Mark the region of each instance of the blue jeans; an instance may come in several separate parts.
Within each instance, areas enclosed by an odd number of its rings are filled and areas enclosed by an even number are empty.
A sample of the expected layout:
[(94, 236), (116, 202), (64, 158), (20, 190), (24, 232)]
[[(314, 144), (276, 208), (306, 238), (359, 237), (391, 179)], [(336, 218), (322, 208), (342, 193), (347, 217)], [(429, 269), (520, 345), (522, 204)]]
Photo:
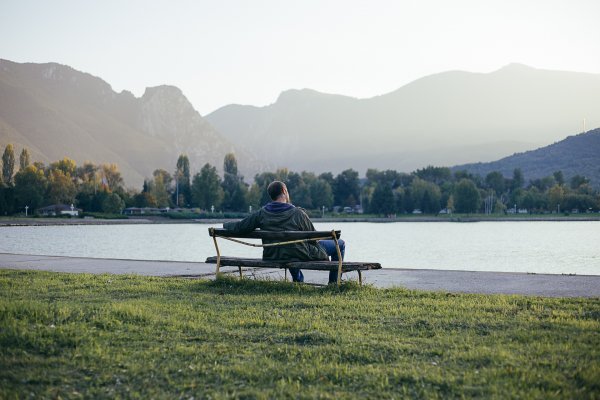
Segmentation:
[[(323, 249), (331, 259), (331, 261), (339, 261), (337, 252), (334, 240), (320, 240), (318, 243)], [(294, 282), (304, 282), (304, 277), (301, 270), (297, 268), (290, 268), (289, 270), (291, 275)], [(342, 260), (344, 259), (345, 251), (345, 244), (344, 240), (339, 239), (338, 242), (340, 249)], [(329, 283), (337, 283), (337, 270), (335, 271), (330, 271), (329, 278)]]

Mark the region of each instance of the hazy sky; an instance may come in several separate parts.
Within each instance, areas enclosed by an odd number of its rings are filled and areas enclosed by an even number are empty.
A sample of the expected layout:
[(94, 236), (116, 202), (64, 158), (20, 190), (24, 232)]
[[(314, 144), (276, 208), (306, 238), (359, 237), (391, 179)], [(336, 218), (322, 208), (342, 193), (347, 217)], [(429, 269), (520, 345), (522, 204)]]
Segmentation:
[(512, 62), (523, 63), (534, 67), (600, 73), (600, 0), (534, 0), (372, 1), (282, 0), (214, 1), (38, 0), (0, 0), (0, 57), (19, 62), (59, 62), (103, 78), (117, 91), (127, 89), (139, 97), (147, 86), (170, 84), (180, 87), (200, 113), (204, 115), (226, 104), (235, 103), (261, 106), (274, 102), (281, 91), (292, 88), (306, 88), (358, 97), (370, 97), (392, 91), (413, 80), (429, 74), (455, 69), (477, 72), (490, 72)]

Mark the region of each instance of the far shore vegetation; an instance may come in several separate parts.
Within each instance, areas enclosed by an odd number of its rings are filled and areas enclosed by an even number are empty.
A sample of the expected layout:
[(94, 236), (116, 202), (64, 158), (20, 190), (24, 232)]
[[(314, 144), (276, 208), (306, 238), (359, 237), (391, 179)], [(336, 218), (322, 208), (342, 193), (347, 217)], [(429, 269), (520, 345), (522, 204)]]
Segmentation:
[(545, 298), (524, 296), (459, 294), (364, 287), (348, 283), (339, 288), (310, 286), (283, 282), (223, 278), (213, 281), (179, 278), (53, 273), (34, 271), (0, 270), (0, 398), (166, 398), (257, 399), (296, 398), (300, 399), (401, 398), (445, 399), (460, 398), (595, 399), (600, 393), (600, 303), (597, 298)]
[[(509, 178), (499, 172), (490, 172), (484, 177), (443, 167), (430, 166), (408, 173), (386, 170), (368, 169), (364, 177), (351, 168), (336, 175), (331, 173), (295, 172), (285, 169), (257, 174), (249, 184), (239, 173), (236, 157), (230, 153), (225, 156), (221, 175), (216, 167), (207, 163), (196, 173), (190, 170), (190, 160), (184, 153), (176, 160), (173, 173), (157, 168), (140, 188), (126, 188), (118, 166), (114, 164), (95, 164), (87, 162), (80, 166), (67, 157), (47, 165), (40, 162), (31, 162), (28, 150), (24, 148), (16, 161), (13, 145), (8, 144), (3, 152), (0, 179), (0, 216), (22, 216), (74, 214), (98, 218), (122, 218), (123, 214), (164, 215), (173, 219), (190, 218), (239, 218), (267, 203), (266, 187), (273, 179), (286, 182), (293, 203), (308, 210), (312, 217), (326, 216), (330, 217), (356, 215), (375, 218), (391, 218), (418, 215), (435, 215), (443, 217), (477, 214), (490, 217), (539, 214), (570, 215), (600, 212), (600, 190), (590, 185), (589, 179), (579, 175), (566, 178), (560, 170), (542, 179), (527, 180), (520, 169), (515, 169)], [(52, 208), (62, 204), (62, 209)]]

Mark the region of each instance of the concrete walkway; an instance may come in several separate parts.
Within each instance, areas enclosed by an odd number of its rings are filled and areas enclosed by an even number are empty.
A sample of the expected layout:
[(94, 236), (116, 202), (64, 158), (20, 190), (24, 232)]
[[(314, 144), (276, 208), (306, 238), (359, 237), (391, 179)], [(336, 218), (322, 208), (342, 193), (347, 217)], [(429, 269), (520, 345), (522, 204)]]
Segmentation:
[[(387, 268), (382, 270), (368, 271), (363, 274), (365, 282), (381, 288), (390, 287), (403, 287), (409, 289), (441, 291), (459, 293), (513, 294), (554, 297), (600, 297), (600, 276), (527, 274), (517, 273), (398, 269)], [(152, 261), (85, 258), (25, 255), (0, 253), (0, 269), (38, 270), (75, 273), (83, 273), (136, 274), (150, 276), (178, 276), (214, 279), (215, 265), (196, 262)], [(248, 269), (243, 272), (247, 276), (258, 276), (273, 279), (283, 279), (283, 271), (264, 269)], [(328, 273), (318, 271), (304, 271), (306, 281), (310, 283), (326, 284)], [(222, 271), (237, 274), (237, 268), (224, 267)], [(357, 279), (356, 273), (344, 274), (344, 279)]]

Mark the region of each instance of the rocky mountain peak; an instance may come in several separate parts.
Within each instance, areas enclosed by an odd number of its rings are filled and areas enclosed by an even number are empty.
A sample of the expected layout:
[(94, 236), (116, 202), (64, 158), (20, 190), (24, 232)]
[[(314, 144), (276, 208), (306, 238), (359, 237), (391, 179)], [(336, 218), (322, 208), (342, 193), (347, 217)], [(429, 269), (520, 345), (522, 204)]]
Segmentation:
[(185, 97), (180, 89), (174, 86), (170, 85), (160, 85), (153, 87), (147, 87), (142, 97), (142, 100), (148, 101), (157, 97), (163, 99), (177, 99), (183, 97)]
[(147, 88), (141, 99), (141, 121), (143, 130), (151, 136), (160, 136), (171, 135), (175, 132), (184, 133), (188, 135), (193, 131), (202, 127), (206, 127), (206, 123), (188, 100), (183, 94), (179, 88), (173, 86), (163, 85), (161, 86)]
[(157, 168), (170, 170), (181, 153), (189, 154), (192, 171), (197, 171), (206, 161), (219, 167), (226, 153), (235, 152), (241, 167), (249, 177), (263, 167), (249, 153), (238, 149), (231, 142), (220, 135), (194, 108), (179, 88), (166, 85), (147, 88), (142, 98), (136, 98), (130, 91), (115, 92), (108, 83), (99, 78), (56, 63), (37, 64), (29, 63), (17, 63), (0, 59), (0, 147), (12, 142), (17, 148), (28, 147), (35, 159), (50, 163), (67, 155), (79, 164), (85, 161), (101, 163), (118, 163), (128, 184), (137, 186)]

